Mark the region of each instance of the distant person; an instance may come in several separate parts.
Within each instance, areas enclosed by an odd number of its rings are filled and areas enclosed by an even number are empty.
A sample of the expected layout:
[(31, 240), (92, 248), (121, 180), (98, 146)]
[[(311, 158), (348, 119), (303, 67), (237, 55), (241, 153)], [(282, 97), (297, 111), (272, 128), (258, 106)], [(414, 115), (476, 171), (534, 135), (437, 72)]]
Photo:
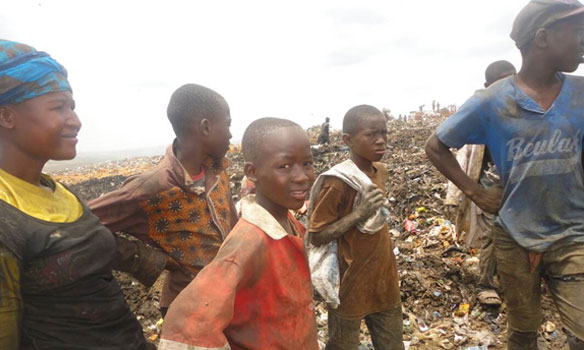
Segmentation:
[(131, 177), (118, 189), (90, 202), (89, 206), (110, 230), (124, 232), (160, 248), (162, 252), (144, 254), (140, 251), (135, 251), (135, 266), (143, 268), (149, 267), (150, 281), (154, 282), (163, 270), (165, 265), (169, 265), (171, 270), (165, 279), (159, 304), (163, 316), (172, 301), (190, 282), (202, 268), (214, 258), (219, 248), (237, 220), (237, 216), (230, 190), (228, 177), (225, 170), (231, 164), (225, 155), (229, 147), (231, 118), (229, 108), (224, 98), (213, 90), (194, 84), (185, 84), (173, 93), (166, 113), (177, 137), (167, 149), (163, 159), (153, 170)]
[[(476, 93), (456, 113), (441, 124), (427, 142), (426, 151), (431, 162), (481, 209), (489, 213), (497, 213), (493, 234), (498, 273), (508, 309), (508, 349), (537, 349), (537, 333), (542, 324), (541, 279), (545, 278), (548, 289), (559, 312), (571, 350), (584, 349), (584, 208), (584, 187), (582, 163), (582, 149), (584, 130), (584, 78), (562, 73), (575, 71), (583, 60), (584, 5), (574, 0), (535, 0), (529, 2), (519, 13), (514, 21), (511, 37), (521, 52), (522, 66), (518, 74), (504, 79), (487, 89)], [(483, 188), (463, 171), (448, 147), (459, 148), (466, 144), (486, 144), (500, 175), (501, 187)]]
[(388, 131), (384, 114), (373, 106), (361, 105), (351, 108), (346, 114), (343, 121), (343, 139), (350, 150), (350, 159), (335, 166), (320, 176), (313, 187), (309, 207), (309, 237), (311, 244), (318, 247), (336, 240), (338, 247), (338, 258), (340, 273), (339, 306), (335, 309), (328, 306), (328, 330), (329, 338), (326, 350), (354, 350), (358, 349), (361, 320), (365, 319), (375, 349), (403, 350), (404, 346), (402, 339), (403, 326), (398, 273), (390, 233), (382, 207), (385, 203), (387, 171), (383, 163), (379, 163), (385, 153)]
[(244, 349), (319, 350), (310, 277), (303, 241), (305, 230), (289, 211), (302, 207), (314, 178), (313, 159), (307, 134), (299, 125), (288, 120), (273, 118), (263, 118), (250, 123), (243, 136), (242, 146), (245, 162), (244, 168), (246, 175), (256, 186), (256, 196), (249, 195), (242, 200), (242, 216), (220, 249), (215, 259), (201, 271), (191, 284), (179, 295), (169, 309), (162, 331), (159, 350), (186, 349)]
[(318, 137), (317, 142), (319, 144), (328, 144), (330, 141), (329, 134), (330, 122), (330, 118), (326, 117), (324, 122), (321, 127), (321, 131)]
[[(456, 225), (457, 230), (460, 234), (464, 228), (467, 232), (467, 241), (471, 247), (480, 247), (480, 274), (478, 291), (478, 299), (481, 304), (497, 306), (503, 302), (496, 291), (495, 281), (496, 269), (496, 260), (494, 244), (492, 236), (493, 225), (495, 216), (482, 210), (460, 191), (453, 183), (449, 181), (445, 204), (459, 207)], [(499, 176), (489, 151), (484, 145), (466, 145), (458, 151), (457, 159), (466, 174), (485, 188), (500, 186)], [(501, 60), (490, 64), (485, 71), (485, 89), (500, 79), (516, 74), (516, 68), (508, 61)]]
[(27, 349), (122, 349), (135, 350), (156, 349), (144, 337), (141, 326), (131, 311), (118, 284), (112, 274), (112, 265), (116, 256), (116, 242), (112, 234), (74, 193), (41, 171), (48, 160), (69, 160), (76, 156), (77, 135), (82, 125), (75, 111), (75, 104), (65, 68), (47, 54), (24, 44), (0, 39), (0, 298), (0, 349), (10, 350)]

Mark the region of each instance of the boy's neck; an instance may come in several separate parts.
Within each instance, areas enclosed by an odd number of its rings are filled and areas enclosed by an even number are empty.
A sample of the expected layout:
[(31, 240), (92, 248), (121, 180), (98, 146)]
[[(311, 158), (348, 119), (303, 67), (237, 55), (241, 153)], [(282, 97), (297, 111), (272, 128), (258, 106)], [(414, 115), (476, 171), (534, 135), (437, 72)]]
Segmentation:
[(528, 96), (532, 99), (546, 112), (553, 104), (561, 90), (562, 82), (557, 73), (557, 70), (547, 63), (545, 57), (528, 55), (523, 58), (523, 64), (521, 69), (515, 78), (516, 85)]
[(201, 168), (203, 164), (205, 156), (202, 151), (200, 147), (195, 147), (189, 142), (185, 142), (178, 138), (177, 138), (175, 146), (175, 156), (190, 175), (196, 175), (201, 172)]
[(523, 58), (522, 66), (517, 75), (519, 82), (534, 90), (545, 90), (553, 87), (560, 83), (556, 69), (547, 64), (539, 57), (533, 57), (528, 55)]
[(351, 151), (350, 154), (350, 158), (357, 166), (360, 170), (366, 173), (372, 173), (374, 170), (373, 166), (373, 162), (369, 160), (358, 155)]
[(289, 222), (288, 217), (288, 209), (278, 205), (269, 200), (263, 196), (258, 192), (255, 197), (256, 199), (256, 203), (261, 206), (269, 212), (280, 224), (289, 234), (293, 234), (293, 230)]

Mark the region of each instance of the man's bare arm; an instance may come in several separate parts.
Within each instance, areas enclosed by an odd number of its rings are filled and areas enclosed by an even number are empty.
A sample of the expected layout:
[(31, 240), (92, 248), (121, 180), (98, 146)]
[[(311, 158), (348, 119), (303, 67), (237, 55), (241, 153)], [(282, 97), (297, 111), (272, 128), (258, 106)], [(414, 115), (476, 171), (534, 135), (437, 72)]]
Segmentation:
[(469, 177), (461, 168), (456, 159), (447, 146), (440, 141), (434, 132), (426, 142), (425, 149), (427, 155), (432, 164), (446, 177), (456, 185), (459, 189), (482, 209), (487, 212), (492, 213), (496, 213), (499, 209), (501, 203), (502, 191), (501, 187), (492, 187), (488, 189), (483, 188)]

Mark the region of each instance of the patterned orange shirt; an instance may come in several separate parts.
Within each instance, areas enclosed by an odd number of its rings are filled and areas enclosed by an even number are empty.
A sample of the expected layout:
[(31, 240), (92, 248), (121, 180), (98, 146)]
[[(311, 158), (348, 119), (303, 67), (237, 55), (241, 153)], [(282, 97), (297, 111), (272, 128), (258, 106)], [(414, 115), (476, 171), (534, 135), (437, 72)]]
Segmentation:
[(90, 206), (93, 211), (110, 230), (125, 232), (158, 247), (178, 261), (183, 267), (183, 271), (173, 271), (168, 274), (163, 287), (160, 306), (167, 307), (178, 294), (196, 275), (205, 266), (213, 259), (222, 243), (237, 220), (237, 216), (231, 195), (228, 177), (225, 170), (231, 163), (226, 158), (216, 161), (208, 158), (204, 163), (206, 177), (203, 184), (194, 181), (174, 155), (173, 147), (169, 146), (163, 159), (155, 168), (145, 173), (129, 178), (120, 189), (109, 193), (91, 202)]

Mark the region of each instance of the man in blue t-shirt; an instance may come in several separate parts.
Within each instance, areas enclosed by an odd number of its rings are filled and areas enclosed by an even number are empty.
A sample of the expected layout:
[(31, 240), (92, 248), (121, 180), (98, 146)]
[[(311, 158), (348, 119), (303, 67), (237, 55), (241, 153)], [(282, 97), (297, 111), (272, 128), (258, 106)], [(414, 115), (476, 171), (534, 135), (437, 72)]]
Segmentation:
[[(537, 333), (542, 321), (540, 281), (545, 278), (561, 317), (569, 340), (570, 349), (584, 349), (584, 230), (584, 173), (582, 165), (582, 149), (584, 134), (584, 78), (565, 75), (559, 72), (574, 72), (583, 61), (584, 45), (584, 5), (575, 0), (532, 0), (516, 17), (511, 35), (522, 55), (522, 67), (518, 74), (504, 79), (477, 93), (466, 102), (457, 113), (443, 123), (427, 141), (426, 152), (432, 163), (484, 211), (498, 214), (493, 232), (500, 280), (508, 306), (509, 343), (507, 349), (537, 349)], [(483, 144), (487, 146), (500, 175), (502, 187), (483, 188), (464, 173), (448, 147), (459, 148), (466, 144)]]

